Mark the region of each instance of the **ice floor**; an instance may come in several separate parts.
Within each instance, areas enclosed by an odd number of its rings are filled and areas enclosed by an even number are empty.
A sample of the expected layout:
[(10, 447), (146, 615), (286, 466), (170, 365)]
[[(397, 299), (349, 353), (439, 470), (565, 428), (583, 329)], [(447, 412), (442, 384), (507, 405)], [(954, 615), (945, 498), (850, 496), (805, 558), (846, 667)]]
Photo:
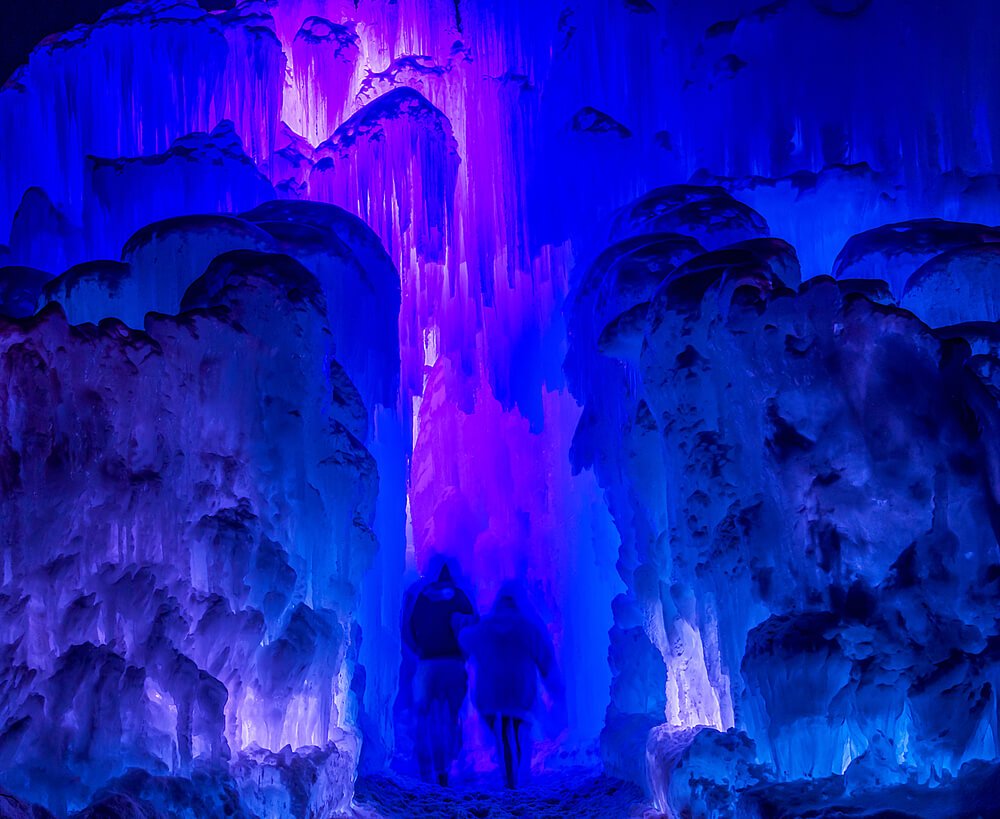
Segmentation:
[[(413, 819), (431, 817), (454, 819), (553, 819), (573, 816), (582, 819), (675, 819), (656, 810), (636, 785), (603, 775), (594, 769), (576, 769), (535, 778), (527, 787), (511, 793), (500, 789), (493, 782), (449, 788), (428, 785), (408, 777), (374, 775), (359, 778), (355, 795), (355, 819)], [(726, 815), (739, 819), (964, 819), (997, 819), (1000, 815), (1000, 766), (979, 761), (968, 764), (957, 778), (945, 775), (934, 786), (903, 784), (851, 794), (842, 776), (782, 783), (766, 783), (745, 793), (734, 807), (720, 811), (720, 784), (704, 782), (700, 803), (693, 813), (684, 809), (676, 819)]]
[(616, 819), (655, 816), (637, 785), (601, 775), (592, 770), (573, 770), (538, 778), (519, 790), (511, 792), (496, 788), (468, 786), (442, 788), (405, 777), (376, 775), (358, 778), (355, 801), (358, 819), (410, 819), (414, 817), (447, 817), (451, 819), (508, 819), (513, 816), (528, 819), (553, 819), (567, 817), (586, 817)]

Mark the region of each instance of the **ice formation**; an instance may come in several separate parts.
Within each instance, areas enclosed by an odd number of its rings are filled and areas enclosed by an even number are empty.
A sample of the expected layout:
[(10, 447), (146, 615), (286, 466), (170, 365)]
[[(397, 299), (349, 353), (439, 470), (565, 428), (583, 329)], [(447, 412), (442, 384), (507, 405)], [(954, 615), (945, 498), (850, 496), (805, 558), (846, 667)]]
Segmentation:
[[(148, 314), (145, 331), (132, 330), (114, 318), (73, 327), (55, 303), (33, 317), (4, 322), (2, 359), (4, 371), (3, 499), (5, 674), (5, 784), (60, 811), (85, 804), (92, 791), (133, 766), (158, 774), (182, 774), (235, 759), (234, 775), (251, 800), (258, 797), (263, 764), (252, 749), (331, 745), (336, 756), (356, 755), (355, 698), (344, 670), (356, 662), (357, 644), (351, 633), (357, 587), (376, 550), (371, 528), (377, 487), (376, 463), (364, 445), (366, 419), (361, 397), (332, 358), (323, 291), (311, 273), (286, 256), (237, 251), (218, 256), (186, 294), (190, 308), (176, 315)], [(336, 808), (350, 799), (349, 777), (339, 776)]]
[[(404, 589), (440, 555), (450, 556), (482, 609), (515, 576), (548, 626), (566, 685), (565, 723), (534, 743), (536, 772), (586, 765), (646, 786), (656, 809), (672, 816), (790, 815), (821, 807), (975, 816), (998, 762), (997, 380), (1000, 241), (998, 8), (989, 0), (918, 9), (904, 0), (712, 0), (509, 0), (132, 0), (42, 41), (0, 90), (0, 566), (0, 785), (12, 815), (326, 817), (350, 810), (357, 773), (413, 772), (408, 659), (398, 637)], [(489, 741), (468, 718), (462, 769), (471, 778), (491, 768)]]
[[(641, 340), (604, 350), (621, 361), (618, 398), (607, 396), (608, 377), (577, 388), (588, 397), (575, 451), (603, 477), (623, 541), (622, 564), (629, 591), (616, 601), (611, 657), (618, 660), (604, 740), (622, 766), (635, 765), (644, 727), (650, 729), (648, 756), (658, 803), (725, 816), (736, 809), (737, 792), (767, 780), (822, 779), (844, 774), (849, 792), (958, 774), (967, 760), (997, 758), (995, 587), (998, 552), (992, 517), (996, 502), (994, 424), (998, 408), (989, 354), (976, 351), (979, 334), (955, 328), (938, 335), (911, 313), (884, 302), (887, 291), (862, 280), (815, 277), (796, 288), (798, 265), (784, 243), (754, 239), (698, 255), (690, 239), (653, 233), (644, 241), (611, 244), (584, 281), (623, 300), (604, 316), (578, 292), (570, 309), (615, 327), (614, 311), (642, 309), (627, 331)], [(638, 255), (659, 279), (640, 291), (622, 288), (618, 275)], [(710, 192), (689, 187), (661, 190), (652, 197), (665, 208), (709, 200)], [(992, 302), (982, 298), (957, 301), (965, 320), (990, 321)], [(980, 263), (955, 270), (955, 286), (982, 281)], [(596, 352), (593, 327), (570, 337)], [(940, 274), (940, 265), (913, 274), (918, 282)], [(634, 207), (624, 213), (632, 228), (638, 228)], [(720, 201), (720, 219), (733, 209)], [(961, 226), (977, 239), (977, 226)]]

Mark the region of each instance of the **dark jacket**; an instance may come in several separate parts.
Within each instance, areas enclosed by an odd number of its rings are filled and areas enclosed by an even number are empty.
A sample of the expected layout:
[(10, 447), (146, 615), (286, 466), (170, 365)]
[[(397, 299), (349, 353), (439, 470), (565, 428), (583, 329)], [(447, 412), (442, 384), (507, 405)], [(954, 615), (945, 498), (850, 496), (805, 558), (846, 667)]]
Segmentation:
[(473, 616), (475, 611), (467, 595), (453, 583), (439, 580), (426, 585), (416, 597), (409, 620), (411, 646), (420, 660), (455, 658), (464, 657), (455, 629), (454, 615)]

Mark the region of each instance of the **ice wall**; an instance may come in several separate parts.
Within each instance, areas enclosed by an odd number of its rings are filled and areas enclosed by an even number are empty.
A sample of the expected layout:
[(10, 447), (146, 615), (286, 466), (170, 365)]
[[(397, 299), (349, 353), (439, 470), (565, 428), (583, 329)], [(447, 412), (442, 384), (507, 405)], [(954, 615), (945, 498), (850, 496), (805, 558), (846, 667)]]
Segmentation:
[[(717, 187), (670, 186), (650, 192), (619, 213), (612, 230), (613, 245), (599, 255), (566, 302), (570, 348), (565, 367), (573, 390), (585, 403), (573, 443), (574, 468), (595, 470), (622, 539), (617, 567), (628, 589), (614, 600), (610, 653), (612, 672), (611, 699), (601, 740), (606, 762), (617, 772), (642, 780), (647, 732), (665, 720), (677, 729), (709, 725), (725, 730), (734, 724), (729, 676), (718, 651), (717, 608), (712, 594), (701, 600), (673, 580), (674, 526), (669, 494), (676, 490), (676, 478), (663, 463), (669, 452), (657, 433), (657, 420), (644, 393), (639, 364), (648, 312), (664, 281), (688, 271), (691, 279), (730, 269), (779, 268), (788, 279), (798, 279), (798, 263), (787, 244), (766, 238), (767, 226), (762, 217)], [(700, 409), (700, 399), (691, 405), (694, 413)]]
[[(707, 816), (732, 815), (739, 792), (766, 781), (846, 776), (848, 790), (932, 780), (972, 759), (997, 759), (995, 568), (1000, 557), (995, 529), (995, 419), (998, 409), (985, 327), (991, 327), (992, 298), (968, 298), (985, 287), (979, 226), (920, 222), (921, 254), (944, 261), (929, 269), (915, 252), (888, 255), (895, 265), (909, 264), (919, 285), (949, 264), (949, 294), (912, 304), (932, 312), (951, 304), (971, 323), (934, 332), (910, 312), (898, 308), (884, 281), (816, 276), (800, 286), (794, 250), (780, 240), (753, 238), (702, 253), (691, 236), (659, 231), (681, 228), (675, 215), (695, 202), (716, 225), (738, 210), (714, 189), (681, 186), (656, 190), (622, 212), (612, 236), (640, 234), (611, 245), (590, 270), (570, 303), (572, 364), (591, 357), (586, 373), (601, 372), (601, 381), (575, 381), (586, 402), (574, 447), (581, 465), (595, 465), (623, 540), (619, 565), (629, 590), (615, 601), (611, 648), (614, 681), (603, 744), (610, 764), (633, 775), (645, 729), (654, 796), (665, 811), (701, 806)], [(880, 229), (893, 249), (917, 244), (900, 225)], [(959, 235), (972, 243), (960, 254), (951, 249)], [(715, 788), (716, 803), (705, 808), (706, 788)], [(847, 247), (873, 246), (865, 234)]]
[[(378, 484), (375, 461), (365, 447), (367, 415), (359, 394), (332, 358), (325, 299), (316, 278), (290, 257), (241, 251), (220, 255), (186, 293), (184, 313), (148, 315), (144, 332), (112, 319), (72, 327), (57, 304), (21, 321), (5, 319), (0, 333), (5, 415), (2, 435), (4, 572), (3, 785), (61, 812), (85, 805), (94, 791), (133, 766), (161, 775), (223, 770), (247, 804), (266, 804), (270, 816), (295, 788), (281, 779), (287, 766), (311, 767), (329, 785), (309, 796), (341, 811), (349, 803), (360, 738), (356, 727), (357, 697), (350, 680), (357, 660), (356, 592), (377, 547), (371, 528)], [(286, 748), (284, 762), (268, 762), (257, 749)], [(324, 750), (319, 758), (295, 752), (308, 746)]]
[[(368, 673), (367, 705), (359, 719), (371, 730), (365, 753), (380, 761), (392, 741), (387, 708), (395, 693), (398, 600), (391, 579), (402, 575), (407, 437), (399, 404), (399, 276), (377, 237), (354, 216), (334, 206), (317, 203), (269, 201), (238, 217), (222, 215), (189, 215), (156, 222), (137, 231), (122, 248), (122, 262), (96, 261), (76, 266), (43, 286), (43, 300), (59, 301), (72, 322), (97, 322), (114, 315), (134, 327), (141, 327), (149, 311), (172, 312), (184, 307), (205, 306), (205, 278), (215, 271), (214, 261), (231, 253), (266, 254), (267, 258), (288, 258), (286, 270), (307, 270), (325, 298), (330, 348), (339, 362), (325, 380), (334, 393), (346, 377), (360, 392), (362, 403), (346, 409), (358, 417), (361, 439), (378, 463), (379, 483), (373, 530), (383, 547), (365, 579), (367, 590), (357, 619), (367, 631), (369, 645), (360, 640)], [(222, 281), (214, 285), (228, 291), (240, 285)], [(370, 657), (371, 645), (381, 646), (381, 651)], [(387, 591), (382, 585), (384, 577), (390, 579)]]
[[(175, 139), (196, 131), (210, 131), (225, 119), (233, 122), (251, 157), (259, 159), (269, 154), (279, 118), (284, 59), (264, 9), (252, 3), (222, 14), (207, 14), (195, 2), (127, 2), (105, 14), (94, 26), (83, 26), (45, 40), (33, 53), (28, 64), (7, 81), (0, 96), (0, 130), (5, 135), (4, 192), (0, 208), (0, 224), (8, 224), (24, 190), (34, 185), (43, 189), (71, 223), (81, 223), (88, 156), (117, 158), (154, 155), (167, 150)], [(69, 264), (87, 260), (73, 257)]]

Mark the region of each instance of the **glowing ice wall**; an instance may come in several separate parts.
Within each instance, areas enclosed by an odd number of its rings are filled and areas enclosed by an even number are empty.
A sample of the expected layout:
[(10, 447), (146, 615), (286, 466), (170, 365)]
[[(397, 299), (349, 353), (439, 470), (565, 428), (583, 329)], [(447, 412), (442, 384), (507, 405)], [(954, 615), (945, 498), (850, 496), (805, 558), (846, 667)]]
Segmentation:
[[(148, 316), (145, 331), (132, 330), (116, 319), (73, 327), (56, 304), (20, 321), (3, 320), (0, 353), (5, 413), (1, 436), (3, 568), (3, 784), (62, 813), (85, 806), (94, 791), (135, 766), (156, 774), (203, 778), (204, 799), (224, 798), (227, 788), (266, 815), (281, 815), (284, 802), (297, 798), (294, 778), (308, 771), (318, 784), (307, 800), (318, 809), (343, 810), (349, 805), (360, 742), (352, 674), (357, 661), (354, 591), (375, 556), (376, 462), (364, 447), (367, 417), (359, 394), (332, 355), (321, 284), (288, 256), (238, 251), (218, 256), (187, 292), (184, 313)], [(288, 745), (285, 759), (268, 757)], [(283, 815), (306, 815), (304, 805)]]

